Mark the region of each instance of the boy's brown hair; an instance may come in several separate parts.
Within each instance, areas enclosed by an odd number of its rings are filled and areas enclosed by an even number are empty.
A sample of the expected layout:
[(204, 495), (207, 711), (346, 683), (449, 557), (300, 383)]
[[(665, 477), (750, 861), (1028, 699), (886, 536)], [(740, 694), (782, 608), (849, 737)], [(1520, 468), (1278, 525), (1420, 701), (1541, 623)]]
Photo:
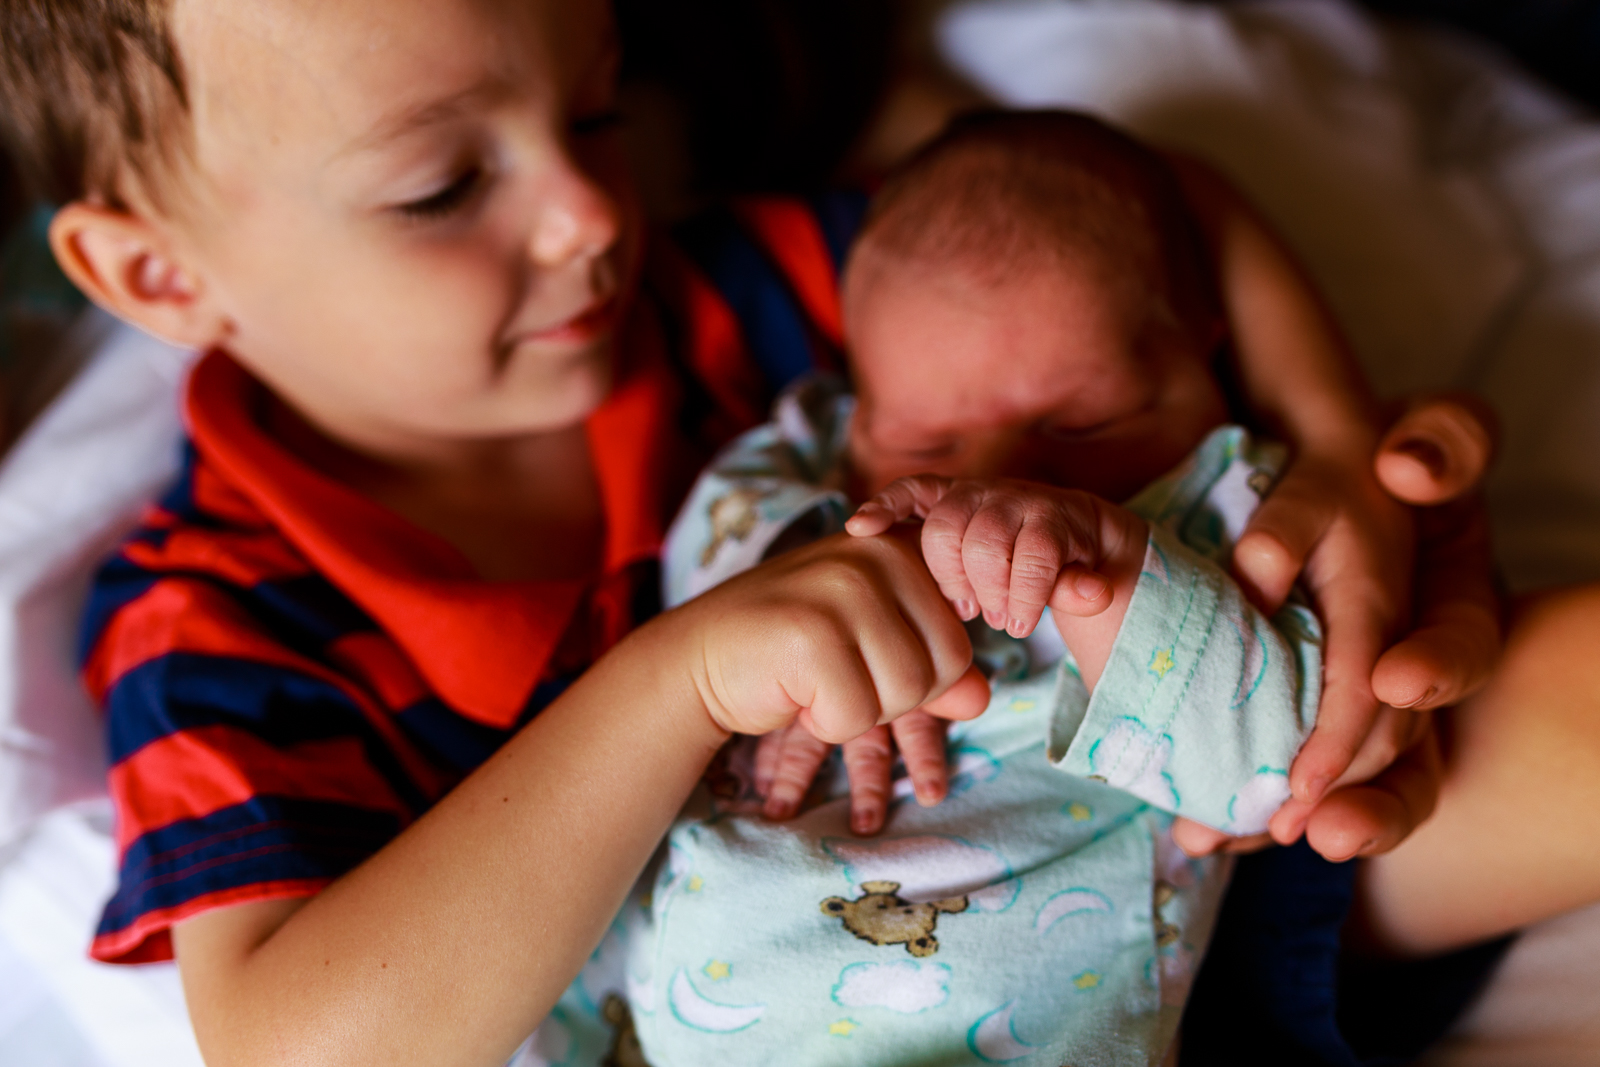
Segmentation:
[(1130, 285), (1149, 312), (1176, 325), (1204, 332), (1219, 319), (1220, 304), (1202, 242), (1173, 171), (1159, 154), (1127, 135), (1085, 114), (1057, 110), (1013, 111), (986, 110), (956, 117), (943, 133), (890, 174), (873, 201), (863, 228), (863, 244), (896, 260), (956, 267), (981, 284), (1003, 285), (1025, 272), (1087, 261), (1110, 267), (1118, 283)]
[(133, 190), (156, 201), (162, 179), (186, 146), (188, 104), (180, 61), (170, 33), (170, 0), (0, 0), (0, 131), (31, 193), (56, 205), (87, 198), (121, 207)]

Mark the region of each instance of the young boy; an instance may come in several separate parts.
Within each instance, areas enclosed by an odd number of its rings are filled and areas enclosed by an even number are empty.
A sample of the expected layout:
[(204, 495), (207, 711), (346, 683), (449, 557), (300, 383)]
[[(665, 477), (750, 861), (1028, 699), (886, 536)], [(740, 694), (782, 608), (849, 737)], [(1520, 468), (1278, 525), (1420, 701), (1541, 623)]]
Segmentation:
[[(189, 385), (190, 470), (100, 578), (86, 626), (86, 675), (107, 706), (124, 867), (96, 951), (125, 962), (178, 956), (199, 1041), (209, 1061), (495, 1065), (546, 1015), (592, 949), (728, 732), (764, 733), (805, 715), (820, 737), (840, 742), (918, 706), (968, 715), (984, 703), (965, 637), (915, 552), (886, 538), (832, 541), (777, 560), (622, 638), (647, 611), (661, 531), (693, 469), (760, 404), (761, 386), (717, 298), (692, 271), (666, 270), (640, 299), (641, 229), (613, 128), (614, 57), (607, 9), (597, 0), (277, 0), (247, 5), (151, 0), (7, 0), (0, 8), (5, 125), (36, 188), (58, 205), (52, 246), (74, 281), (104, 307), (169, 340), (211, 351)], [(1392, 513), (1366, 486), (1375, 434), (1340, 362), (1299, 340), (1262, 362), (1263, 345), (1240, 343), (1252, 402), (1283, 420), (1310, 485), (1340, 471), (1334, 505), (1266, 529), (1291, 573), (1311, 545), (1318, 595), (1357, 606), (1328, 631), (1349, 635), (1341, 690), (1323, 705), (1330, 743), (1296, 761), (1307, 811), (1345, 770), (1372, 729), (1371, 668), (1406, 585), (1377, 561), (1407, 556)], [(1312, 811), (1310, 831), (1355, 851), (1379, 826), (1390, 844), (1416, 821), (1371, 802), (1382, 790), (1340, 791)]]
[[(962, 118), (886, 182), (853, 249), (842, 292), (855, 398), (823, 379), (787, 392), (772, 423), (739, 439), (700, 480), (666, 543), (668, 604), (710, 587), (795, 539), (796, 529), (821, 537), (845, 527), (849, 498), (873, 497), (848, 524), (861, 537), (921, 517), (924, 558), (960, 617), (988, 623), (974, 644), (1000, 667), (988, 715), (957, 730), (958, 795), (932, 811), (900, 808), (880, 844), (850, 839), (841, 798), (784, 827), (737, 818), (756, 793), (749, 787), (691, 812), (669, 837), (672, 862), (652, 894), (653, 927), (628, 976), (644, 1052), (657, 1067), (722, 1060), (757, 1063), (762, 1047), (786, 1049), (786, 1063), (1007, 1062), (1155, 1063), (1171, 1048), (1195, 958), (1203, 950), (1228, 872), (1216, 862), (1187, 864), (1168, 839), (1167, 811), (1238, 836), (1260, 833), (1289, 796), (1287, 769), (1312, 728), (1321, 691), (1321, 631), (1309, 609), (1291, 602), (1269, 624), (1220, 569), (1281, 466), (1282, 450), (1254, 445), (1242, 428), (1223, 428), (1228, 407), (1211, 371), (1225, 327), (1175, 179), (1154, 153), (1090, 118), (1064, 113), (990, 114)], [(1025, 646), (1048, 603), (1069, 655)], [(707, 1003), (747, 1007), (729, 1027)], [(854, 761), (852, 790), (880, 789)]]

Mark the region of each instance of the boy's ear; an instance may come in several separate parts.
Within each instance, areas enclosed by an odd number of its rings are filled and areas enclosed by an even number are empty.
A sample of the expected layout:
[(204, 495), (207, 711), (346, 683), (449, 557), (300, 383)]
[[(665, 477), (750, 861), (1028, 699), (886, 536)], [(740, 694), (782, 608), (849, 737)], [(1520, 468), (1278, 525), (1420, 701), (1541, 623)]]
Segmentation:
[(222, 342), (229, 331), (227, 319), (211, 304), (200, 277), (177, 254), (166, 235), (146, 219), (124, 210), (78, 201), (59, 209), (51, 224), (49, 234), (52, 250), (63, 271), (91, 300), (113, 314), (170, 343), (186, 348), (205, 349)]

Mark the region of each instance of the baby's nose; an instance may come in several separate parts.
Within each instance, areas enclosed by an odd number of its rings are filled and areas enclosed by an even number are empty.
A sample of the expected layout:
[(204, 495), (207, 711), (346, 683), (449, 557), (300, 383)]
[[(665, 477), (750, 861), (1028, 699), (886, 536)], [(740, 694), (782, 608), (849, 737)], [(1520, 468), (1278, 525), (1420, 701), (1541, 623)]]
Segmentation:
[(581, 258), (594, 258), (603, 254), (617, 242), (623, 225), (620, 207), (607, 192), (575, 166), (568, 165), (550, 179), (531, 238), (530, 252), (535, 262), (548, 267), (561, 266)]

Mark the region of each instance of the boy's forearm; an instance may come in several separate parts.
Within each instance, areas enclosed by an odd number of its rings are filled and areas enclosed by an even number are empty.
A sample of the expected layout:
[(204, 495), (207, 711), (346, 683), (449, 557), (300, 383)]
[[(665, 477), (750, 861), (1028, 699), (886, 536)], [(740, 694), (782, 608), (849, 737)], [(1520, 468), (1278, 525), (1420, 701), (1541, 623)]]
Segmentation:
[(501, 1063), (548, 1011), (592, 952), (704, 767), (726, 736), (708, 716), (687, 671), (672, 627), (647, 626), (585, 675), (574, 687), (390, 846), (303, 906), (256, 946), (232, 953), (216, 942), (227, 913), (213, 913), (178, 928), (175, 939), (198, 1036), (212, 1066), (281, 1062), (486, 1067)]
[(1375, 405), (1372, 394), (1339, 329), (1295, 258), (1248, 202), (1215, 171), (1193, 159), (1177, 156), (1170, 158), (1211, 251), (1219, 290), (1230, 323), (1243, 395), (1253, 411), (1270, 424), (1268, 428), (1305, 450), (1359, 448), (1367, 456), (1375, 444)]

